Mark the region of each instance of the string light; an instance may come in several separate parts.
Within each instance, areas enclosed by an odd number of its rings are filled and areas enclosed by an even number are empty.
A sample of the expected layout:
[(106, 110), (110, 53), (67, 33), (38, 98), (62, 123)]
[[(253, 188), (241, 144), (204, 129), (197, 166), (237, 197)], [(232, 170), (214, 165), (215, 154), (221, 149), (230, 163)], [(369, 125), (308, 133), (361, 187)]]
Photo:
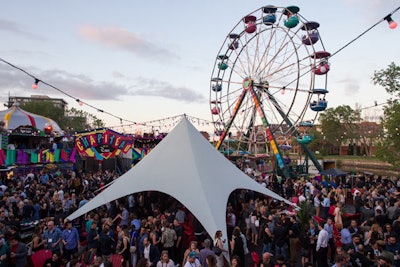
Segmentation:
[(80, 105), (78, 106), (83, 106), (83, 102), (78, 99), (76, 99), (76, 102)]
[(32, 83), (32, 87), (35, 91), (38, 87), (38, 83), (41, 81), (39, 79), (35, 78), (35, 80), (33, 84)]
[(391, 14), (387, 15), (384, 19), (385, 20), (388, 22), (390, 30), (391, 29), (395, 29), (398, 25), (399, 24), (396, 22), (391, 18)]

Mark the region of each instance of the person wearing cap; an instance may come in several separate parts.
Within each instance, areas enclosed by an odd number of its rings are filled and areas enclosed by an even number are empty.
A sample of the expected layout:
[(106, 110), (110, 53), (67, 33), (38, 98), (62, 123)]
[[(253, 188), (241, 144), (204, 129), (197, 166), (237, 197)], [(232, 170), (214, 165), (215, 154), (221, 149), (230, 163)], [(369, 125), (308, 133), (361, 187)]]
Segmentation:
[(198, 258), (197, 257), (197, 253), (195, 251), (191, 251), (188, 256), (187, 261), (184, 266), (185, 267), (202, 267), (202, 266)]

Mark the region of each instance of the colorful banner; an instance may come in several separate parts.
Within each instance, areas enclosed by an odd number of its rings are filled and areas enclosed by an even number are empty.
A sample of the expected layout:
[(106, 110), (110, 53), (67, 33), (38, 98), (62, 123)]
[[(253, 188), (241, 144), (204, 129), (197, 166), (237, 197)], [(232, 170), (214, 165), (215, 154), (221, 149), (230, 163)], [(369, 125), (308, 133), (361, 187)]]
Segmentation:
[(78, 153), (82, 156), (94, 158), (100, 160), (112, 158), (120, 154), (121, 152), (126, 153), (132, 148), (133, 144), (133, 138), (116, 132), (109, 129), (102, 129), (104, 130), (99, 130), (77, 134), (76, 136), (75, 147)]
[(13, 150), (0, 150), (0, 166), (8, 166), (16, 164), (21, 165), (37, 164), (39, 163), (43, 164), (52, 163), (58, 163), (75, 162), (75, 149), (44, 149), (40, 150), (32, 149), (17, 149)]

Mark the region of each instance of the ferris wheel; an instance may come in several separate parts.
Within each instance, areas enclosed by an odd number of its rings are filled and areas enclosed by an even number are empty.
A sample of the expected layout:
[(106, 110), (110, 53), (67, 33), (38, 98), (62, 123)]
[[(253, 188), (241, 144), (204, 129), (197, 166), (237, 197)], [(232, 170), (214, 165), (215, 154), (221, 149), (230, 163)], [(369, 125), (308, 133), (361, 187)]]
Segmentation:
[(300, 9), (296, 6), (281, 7), (265, 6), (243, 17), (228, 34), (217, 55), (213, 69), (210, 84), (210, 106), (216, 134), (220, 137), (215, 148), (220, 149), (227, 136), (234, 141), (237, 150), (248, 151), (253, 154), (261, 153), (272, 154), (275, 158), (277, 165), (283, 172), (284, 176), (290, 176), (285, 162), (282, 157), (281, 150), (292, 145), (292, 140), (297, 141), (313, 162), (317, 169), (322, 169), (320, 165), (306, 145), (314, 139), (308, 133), (319, 113), (327, 108), (327, 74), (331, 68), (328, 62), (331, 53), (326, 52), (318, 29), (320, 25), (314, 21), (308, 21), (299, 14)]

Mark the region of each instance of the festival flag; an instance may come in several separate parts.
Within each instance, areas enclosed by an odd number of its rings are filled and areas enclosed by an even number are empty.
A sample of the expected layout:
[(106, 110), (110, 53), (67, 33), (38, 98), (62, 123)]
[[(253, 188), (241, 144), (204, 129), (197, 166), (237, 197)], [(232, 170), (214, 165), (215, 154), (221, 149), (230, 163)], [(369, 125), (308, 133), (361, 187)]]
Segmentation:
[(63, 149), (61, 149), (60, 152), (60, 162), (68, 162), (69, 158), (69, 156), (67, 152)]
[(6, 157), (3, 149), (0, 149), (0, 165), (4, 166), (5, 165)]
[(76, 147), (74, 147), (70, 155), (70, 158), (69, 158), (71, 162), (75, 163), (76, 161), (75, 157), (76, 155)]

